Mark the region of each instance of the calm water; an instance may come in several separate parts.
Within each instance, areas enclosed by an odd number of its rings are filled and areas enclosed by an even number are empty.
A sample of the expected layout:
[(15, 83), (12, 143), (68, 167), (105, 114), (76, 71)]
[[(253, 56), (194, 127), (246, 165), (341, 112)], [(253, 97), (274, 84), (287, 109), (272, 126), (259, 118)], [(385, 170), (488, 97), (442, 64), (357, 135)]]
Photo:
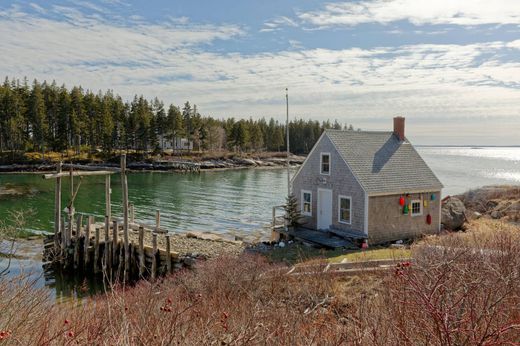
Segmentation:
[[(258, 238), (266, 234), (271, 217), (271, 206), (283, 204), (286, 191), (286, 171), (282, 169), (263, 170), (245, 169), (191, 174), (161, 173), (134, 173), (129, 175), (128, 180), (130, 202), (135, 205), (136, 219), (146, 223), (154, 224), (156, 209), (161, 209), (161, 226), (173, 231), (182, 232), (193, 230), (217, 232), (223, 234), (243, 234)], [(418, 150), (445, 186), (444, 195), (461, 193), (468, 189), (491, 184), (520, 184), (520, 148), (419, 147)], [(0, 198), (0, 218), (6, 218), (9, 210), (32, 210), (33, 214), (28, 220), (28, 228), (39, 230), (52, 230), (53, 215), (54, 181), (43, 180), (40, 174), (16, 174), (12, 175), (0, 175), (0, 184), (24, 189), (29, 195), (16, 197)], [(75, 203), (77, 211), (96, 214), (101, 218), (104, 214), (104, 177), (86, 177), (82, 180), (79, 194)], [(121, 215), (121, 195), (119, 175), (112, 176), (112, 211), (117, 216)], [(62, 191), (71, 191), (66, 178)], [(68, 197), (64, 196), (63, 203), (68, 202)]]

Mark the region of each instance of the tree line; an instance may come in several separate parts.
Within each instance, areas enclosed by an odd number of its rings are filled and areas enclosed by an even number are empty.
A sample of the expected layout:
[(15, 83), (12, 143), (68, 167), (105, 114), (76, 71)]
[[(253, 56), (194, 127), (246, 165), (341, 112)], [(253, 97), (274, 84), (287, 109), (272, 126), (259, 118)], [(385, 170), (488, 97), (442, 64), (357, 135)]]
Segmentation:
[[(137, 95), (130, 101), (125, 101), (111, 90), (97, 93), (76, 85), (70, 89), (53, 83), (33, 81), (31, 85), (26, 78), (22, 81), (15, 79), (10, 81), (7, 77), (0, 87), (0, 151), (42, 152), (53, 151), (58, 152), (70, 149), (97, 151), (108, 154), (117, 149), (128, 149), (159, 152), (166, 141), (170, 141), (176, 138), (185, 138), (192, 142), (194, 150), (277, 151), (285, 150), (285, 123), (270, 119), (218, 119), (200, 114), (196, 106), (187, 102), (181, 107), (171, 104), (167, 106), (157, 98), (149, 100)], [(318, 121), (298, 119), (290, 122), (289, 127), (291, 152), (299, 154), (308, 153), (324, 130), (329, 128), (354, 130), (352, 126), (342, 125), (336, 121)]]

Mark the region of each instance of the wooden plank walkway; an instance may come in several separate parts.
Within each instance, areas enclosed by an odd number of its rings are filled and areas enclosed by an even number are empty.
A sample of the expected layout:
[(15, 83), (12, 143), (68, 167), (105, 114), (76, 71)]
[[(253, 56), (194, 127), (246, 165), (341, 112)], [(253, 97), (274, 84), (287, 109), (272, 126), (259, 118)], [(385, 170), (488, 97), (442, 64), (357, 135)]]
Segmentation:
[(297, 239), (301, 240), (323, 247), (331, 249), (345, 248), (360, 249), (350, 241), (346, 239), (339, 237), (333, 235), (328, 232), (312, 230), (304, 228), (297, 228), (288, 232), (288, 235), (292, 236)]
[(367, 239), (367, 235), (362, 232), (354, 231), (341, 230), (333, 228), (331, 228), (327, 231), (334, 235), (345, 239), (352, 240), (362, 240)]

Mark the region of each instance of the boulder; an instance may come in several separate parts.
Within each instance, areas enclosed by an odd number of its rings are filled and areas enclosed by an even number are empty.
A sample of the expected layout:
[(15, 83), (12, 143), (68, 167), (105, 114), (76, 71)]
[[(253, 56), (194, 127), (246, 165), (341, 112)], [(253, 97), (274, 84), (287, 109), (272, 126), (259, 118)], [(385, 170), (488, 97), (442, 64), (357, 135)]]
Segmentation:
[(441, 223), (448, 229), (452, 230), (456, 230), (460, 229), (466, 220), (465, 213), (466, 209), (462, 201), (458, 198), (450, 197), (444, 202), (442, 206), (441, 217)]

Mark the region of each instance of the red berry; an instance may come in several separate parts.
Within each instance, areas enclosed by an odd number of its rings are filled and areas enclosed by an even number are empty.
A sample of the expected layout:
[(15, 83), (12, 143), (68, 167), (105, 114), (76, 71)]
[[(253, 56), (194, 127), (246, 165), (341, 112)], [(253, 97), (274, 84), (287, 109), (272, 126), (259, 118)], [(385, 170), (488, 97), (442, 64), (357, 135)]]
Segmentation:
[(71, 322), (67, 319), (65, 319), (64, 322), (64, 324), (68, 324)]
[(72, 331), (70, 331), (66, 334), (70, 337), (73, 337), (74, 336), (74, 332)]

